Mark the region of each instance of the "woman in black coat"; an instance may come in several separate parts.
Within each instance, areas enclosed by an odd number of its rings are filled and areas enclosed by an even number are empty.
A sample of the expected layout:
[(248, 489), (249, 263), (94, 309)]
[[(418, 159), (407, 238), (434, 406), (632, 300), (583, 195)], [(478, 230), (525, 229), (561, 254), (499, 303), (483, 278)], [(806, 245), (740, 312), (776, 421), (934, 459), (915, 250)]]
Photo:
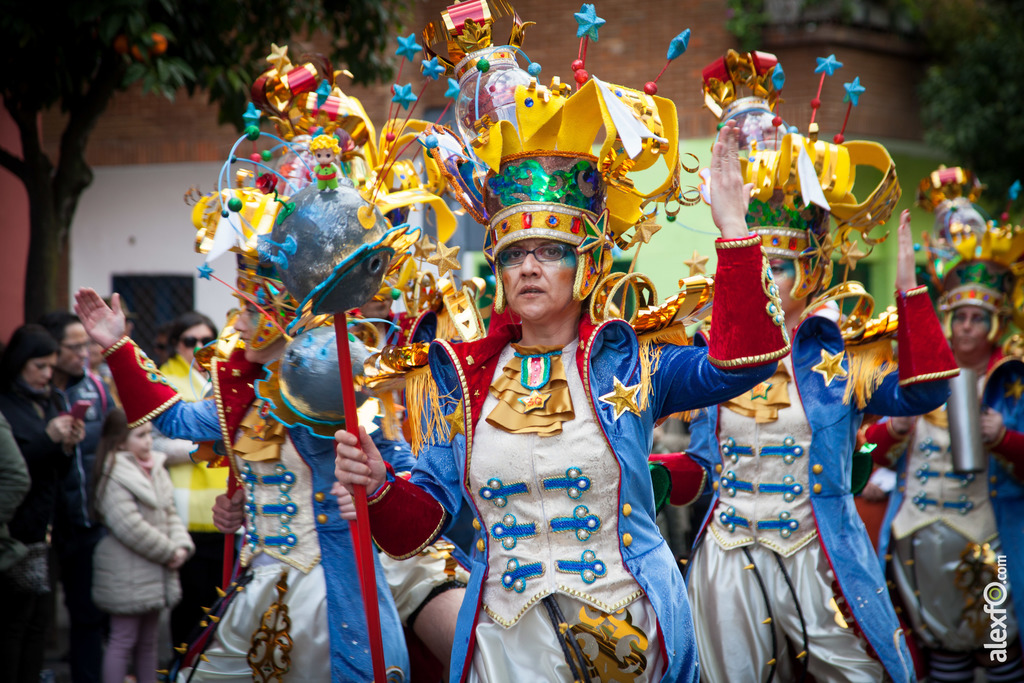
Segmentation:
[(0, 576), (0, 601), (6, 616), (0, 622), (0, 657), (8, 680), (18, 683), (37, 683), (41, 669), (50, 615), (50, 577), (47, 559), (49, 534), (59, 482), (66, 472), (77, 444), (84, 436), (84, 423), (70, 415), (63, 395), (51, 387), (50, 381), (57, 358), (58, 344), (45, 329), (37, 325), (24, 325), (14, 332), (0, 360), (0, 410), (8, 421), (31, 477), (31, 487), (9, 524), (10, 536), (28, 547), (28, 555)]

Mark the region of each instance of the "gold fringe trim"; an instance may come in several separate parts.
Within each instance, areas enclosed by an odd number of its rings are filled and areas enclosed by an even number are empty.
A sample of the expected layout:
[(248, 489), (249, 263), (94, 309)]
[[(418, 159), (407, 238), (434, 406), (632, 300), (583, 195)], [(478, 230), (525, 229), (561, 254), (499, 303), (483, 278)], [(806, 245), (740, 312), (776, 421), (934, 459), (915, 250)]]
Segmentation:
[(760, 236), (755, 233), (749, 237), (736, 239), (722, 238), (717, 239), (715, 243), (715, 247), (720, 250), (736, 248), (741, 248), (761, 244), (762, 240)]
[(667, 328), (643, 334), (638, 338), (639, 344), (639, 355), (641, 371), (640, 385), (641, 385), (639, 408), (645, 411), (648, 407), (652, 389), (651, 378), (658, 368), (663, 345), (689, 346), (693, 340), (687, 335), (684, 325), (674, 325)]
[(462, 339), (461, 335), (447, 311), (443, 307), (437, 314), (436, 338), (441, 339)]
[(893, 356), (893, 345), (889, 338), (882, 339), (863, 345), (850, 345), (846, 347), (849, 373), (843, 398), (844, 404), (850, 404), (852, 398), (856, 397), (856, 405), (859, 410), (863, 410), (874, 392), (881, 384), (885, 377), (897, 371), (898, 367)]
[(395, 408), (394, 397), (393, 392), (384, 392), (378, 399), (382, 407), (382, 428), (385, 438), (393, 441), (400, 440), (401, 436), (401, 431), (397, 414)]
[(411, 447), (417, 456), (427, 444), (433, 443), (433, 435), (438, 434), (444, 442), (448, 442), (450, 438), (448, 423), (444, 419), (440, 404), (439, 389), (430, 372), (429, 365), (410, 371), (406, 377), (406, 397), (407, 409), (410, 416), (409, 422), (412, 439)]

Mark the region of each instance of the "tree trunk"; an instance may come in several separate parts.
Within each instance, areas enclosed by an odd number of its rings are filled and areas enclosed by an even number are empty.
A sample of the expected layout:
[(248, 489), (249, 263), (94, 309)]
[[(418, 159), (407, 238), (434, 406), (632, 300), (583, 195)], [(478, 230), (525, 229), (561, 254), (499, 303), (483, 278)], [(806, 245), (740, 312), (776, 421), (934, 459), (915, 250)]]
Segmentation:
[(35, 187), (36, 183), (26, 183), (30, 205), (30, 240), (24, 292), (24, 318), (26, 322), (33, 322), (46, 312), (57, 310), (69, 310), (68, 293), (62, 283), (66, 283), (67, 279), (62, 271), (68, 265), (63, 256), (68, 245), (69, 225), (59, 219), (54, 209), (49, 182), (43, 188)]

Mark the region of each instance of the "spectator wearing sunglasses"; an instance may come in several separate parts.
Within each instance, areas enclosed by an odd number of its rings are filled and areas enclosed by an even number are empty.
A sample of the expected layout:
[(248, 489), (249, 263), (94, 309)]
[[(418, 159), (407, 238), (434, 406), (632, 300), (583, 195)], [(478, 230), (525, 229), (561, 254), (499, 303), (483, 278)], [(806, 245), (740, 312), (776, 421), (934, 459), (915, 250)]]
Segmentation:
[(195, 311), (189, 311), (180, 315), (172, 321), (167, 341), (171, 354), (167, 361), (159, 367), (164, 375), (187, 401), (196, 401), (202, 399), (206, 393), (209, 380), (207, 373), (194, 361), (194, 354), (196, 350), (214, 341), (217, 337), (216, 328), (210, 318)]

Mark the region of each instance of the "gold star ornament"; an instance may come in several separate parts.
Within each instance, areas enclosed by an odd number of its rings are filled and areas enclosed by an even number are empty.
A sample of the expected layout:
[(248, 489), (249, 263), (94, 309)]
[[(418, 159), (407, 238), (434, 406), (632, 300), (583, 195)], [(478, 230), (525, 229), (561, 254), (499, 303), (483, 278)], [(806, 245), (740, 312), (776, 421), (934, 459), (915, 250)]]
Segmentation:
[(446, 273), (462, 269), (457, 257), (461, 247), (449, 247), (441, 242), (437, 242), (434, 254), (427, 258), (427, 262), (437, 267), (438, 271), (438, 279), (444, 277)]
[(519, 398), (518, 400), (523, 406), (524, 412), (529, 412), (532, 410), (543, 408), (550, 397), (550, 394), (543, 394), (538, 390), (535, 389), (527, 396)]
[(610, 405), (614, 408), (616, 421), (627, 411), (639, 416), (640, 412), (637, 401), (639, 396), (641, 385), (625, 386), (617, 377), (613, 377), (614, 383), (614, 389), (609, 393), (599, 397), (600, 401)]
[(271, 44), (272, 52), (266, 57), (266, 61), (269, 63), (282, 75), (290, 70), (291, 62), (287, 55), (288, 46), (279, 46), (273, 43)]
[(429, 257), (433, 252), (435, 247), (428, 234), (424, 232), (419, 240), (414, 244), (414, 255), (416, 258), (425, 259)]
[(706, 265), (709, 259), (707, 256), (701, 256), (697, 250), (694, 250), (693, 255), (690, 259), (683, 262), (689, 269), (689, 275), (692, 276), (706, 273)]
[(849, 242), (844, 242), (841, 247), (841, 256), (839, 260), (840, 264), (846, 266), (851, 270), (855, 270), (858, 261), (867, 255), (859, 249), (855, 243)]
[(821, 349), (821, 362), (813, 367), (812, 370), (822, 375), (826, 386), (830, 386), (831, 382), (837, 377), (846, 378), (848, 374), (847, 370), (842, 367), (842, 362), (845, 354), (845, 350), (841, 351), (837, 354), (833, 355), (828, 353), (825, 349)]
[(450, 414), (444, 417), (448, 425), (450, 437), (449, 438), (450, 442), (453, 441), (456, 434), (461, 434), (465, 437), (464, 413), (463, 402), (459, 401), (454, 411)]
[(1010, 383), (1007, 387), (1005, 393), (1005, 397), (1012, 397), (1019, 401), (1024, 393), (1024, 384), (1020, 378), (1016, 378), (1014, 382)]

